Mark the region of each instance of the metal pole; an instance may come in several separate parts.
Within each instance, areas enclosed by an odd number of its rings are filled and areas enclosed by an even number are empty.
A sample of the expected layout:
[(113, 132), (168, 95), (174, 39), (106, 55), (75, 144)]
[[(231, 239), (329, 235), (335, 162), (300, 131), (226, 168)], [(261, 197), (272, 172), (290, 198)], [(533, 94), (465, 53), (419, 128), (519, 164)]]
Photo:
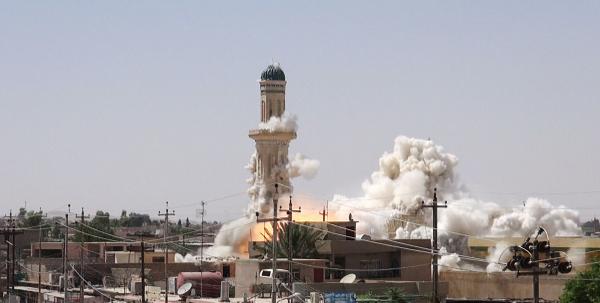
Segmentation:
[[(291, 293), (292, 287), (293, 280), (292, 273), (292, 263), (293, 259), (292, 252), (292, 239), (291, 235), (292, 221), (293, 216), (292, 213), (293, 208), (292, 205), (292, 197), (290, 194), (290, 199), (288, 213), (287, 233), (288, 249), (288, 287), (290, 291)], [(288, 300), (289, 303), (292, 300)], [(292, 294), (292, 292), (291, 294), (290, 292), (290, 297)]]
[(437, 196), (434, 190), (433, 209), (433, 253), (434, 251), (433, 260), (433, 302), (436, 303), (438, 302), (438, 266), (437, 243)]
[(538, 240), (536, 239), (533, 243), (533, 260), (532, 258), (533, 266), (533, 295), (534, 303), (539, 303), (539, 266), (538, 261), (539, 257), (538, 246)]
[(272, 227), (273, 231), (272, 236), (272, 288), (271, 299), (272, 303), (277, 303), (277, 297), (276, 299), (277, 291), (276, 279), (277, 261), (277, 250), (278, 228), (277, 214), (278, 208), (278, 184), (275, 184), (275, 193), (273, 197), (273, 218)]
[(47, 215), (43, 215), (43, 212), (41, 207), (40, 206), (39, 217), (40, 215), (39, 236), (39, 240), (38, 245), (39, 243), (38, 252), (38, 303), (42, 303), (43, 299), (41, 292), (41, 259), (42, 239), (42, 226), (43, 218), (48, 216)]
[(166, 203), (166, 211), (163, 215), (159, 210), (158, 216), (163, 216), (165, 217), (164, 238), (164, 245), (165, 253), (164, 264), (165, 284), (166, 282), (165, 289), (165, 303), (168, 303), (169, 284), (168, 281), (168, 245), (167, 241), (168, 227), (168, 221), (169, 215), (175, 215), (175, 212), (169, 213), (168, 204), (168, 200)]
[(8, 244), (9, 238), (8, 228), (3, 231), (5, 232), (4, 237), (6, 248), (6, 253), (7, 257), (6, 258), (6, 288), (7, 296), (10, 292), (10, 248)]
[(64, 302), (67, 303), (69, 302), (68, 295), (68, 262), (68, 232), (69, 234), (68, 225), (68, 216), (70, 212), (70, 204), (68, 204), (68, 211), (65, 215), (66, 225), (65, 223), (64, 245), (64, 254), (63, 271), (64, 279), (63, 277), (64, 287)]
[(141, 279), (142, 293), (141, 295), (142, 299), (142, 303), (144, 303), (146, 302), (145, 297), (145, 259), (144, 261), (145, 255), (144, 256), (145, 250), (145, 245), (143, 240), (143, 236), (142, 235), (141, 242)]
[(433, 283), (432, 292), (432, 302), (435, 303), (439, 302), (438, 293), (438, 260), (437, 233), (437, 208), (447, 208), (447, 202), (443, 205), (438, 205), (437, 190), (438, 189), (434, 188), (434, 194), (432, 204), (426, 205), (422, 202), (423, 207), (428, 207), (432, 208), (433, 221), (432, 242), (432, 285)]
[(203, 261), (204, 241), (204, 234), (203, 230), (204, 224), (205, 204), (204, 200), (201, 203), (202, 208), (201, 213), (201, 238), (200, 259), (200, 296), (202, 299), (203, 293), (203, 276), (202, 278), (203, 272)]
[[(287, 249), (288, 269), (288, 288), (291, 292), (292, 290), (293, 279), (292, 270), (293, 255), (292, 244), (292, 230), (293, 212), (301, 212), (300, 206), (297, 210), (293, 209), (292, 198), (290, 194), (290, 198), (287, 210), (279, 210), (287, 213), (287, 220), (288, 222), (286, 226), (287, 230), (287, 239), (288, 245)], [(292, 299), (288, 299), (288, 303), (292, 301)], [(290, 296), (292, 295), (290, 292)]]
[(12, 276), (11, 281), (12, 279), (12, 285), (11, 287), (13, 294), (15, 290), (16, 278), (15, 274), (16, 268), (16, 258), (17, 260), (16, 251), (16, 243), (15, 239), (16, 235), (16, 226), (15, 222), (11, 219), (12, 223)]
[(168, 303), (169, 283), (168, 285), (168, 246), (167, 242), (168, 224), (168, 215), (169, 217), (168, 208), (168, 202), (166, 202), (167, 206), (165, 216), (165, 229), (164, 233), (165, 249), (165, 263), (164, 261), (165, 267), (164, 269), (166, 286), (165, 289), (165, 303)]
[(41, 257), (42, 237), (42, 230), (41, 225), (40, 223), (39, 233), (38, 252), (38, 303), (42, 303), (41, 284)]
[(84, 301), (84, 251), (83, 253), (84, 247), (84, 236), (83, 232), (84, 226), (84, 219), (89, 217), (89, 215), (86, 217), (84, 212), (84, 208), (82, 206), (81, 212), (81, 216), (75, 216), (81, 219), (80, 234), (80, 275), (79, 273), (80, 279), (80, 296), (79, 294), (80, 302), (83, 303)]

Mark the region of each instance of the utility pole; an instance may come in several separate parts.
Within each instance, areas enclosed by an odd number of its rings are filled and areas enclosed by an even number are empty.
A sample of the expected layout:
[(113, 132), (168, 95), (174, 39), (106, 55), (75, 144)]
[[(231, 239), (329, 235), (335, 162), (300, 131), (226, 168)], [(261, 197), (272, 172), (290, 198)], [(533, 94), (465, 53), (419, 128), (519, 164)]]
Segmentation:
[(65, 215), (65, 227), (64, 240), (63, 267), (63, 271), (64, 279), (63, 277), (64, 287), (64, 302), (67, 303), (69, 302), (68, 293), (68, 242), (69, 226), (68, 219), (70, 211), (70, 204), (68, 204), (68, 211)]
[(10, 292), (10, 250), (9, 245), (8, 243), (10, 239), (9, 236), (10, 232), (8, 228), (6, 226), (3, 231), (5, 246), (6, 244), (6, 262), (5, 260), (6, 266), (5, 265), (6, 271), (6, 290), (7, 296)]
[(538, 242), (536, 238), (533, 243), (533, 256), (532, 260), (533, 268), (533, 290), (534, 302), (532, 303), (539, 303), (539, 275), (540, 275), (538, 259), (539, 259)]
[(271, 222), (273, 231), (272, 234), (272, 284), (271, 299), (272, 303), (277, 303), (277, 286), (276, 282), (277, 262), (277, 250), (278, 228), (278, 221), (282, 221), (287, 220), (287, 217), (281, 218), (277, 218), (278, 204), (278, 185), (276, 182), (275, 187), (275, 192), (273, 196), (273, 217), (270, 219), (263, 218), (259, 218), (259, 212), (256, 212), (257, 219), (257, 223), (266, 222)]
[[(4, 233), (5, 242), (7, 245), (7, 294), (11, 289), (14, 294), (14, 289), (16, 282), (15, 269), (16, 271), (16, 258), (17, 260), (16, 251), (16, 234), (22, 234), (24, 231), (16, 231), (16, 221), (12, 215), (12, 210), (10, 210), (9, 216), (5, 216), (8, 220), (9, 229), (5, 230)], [(12, 253), (12, 257), (10, 257), (11, 251)], [(12, 261), (12, 266), (10, 265)]]
[(140, 238), (141, 244), (141, 273), (140, 272), (142, 287), (142, 293), (141, 295), (142, 299), (142, 303), (146, 303), (145, 292), (145, 251), (146, 249), (144, 241), (144, 236), (150, 236), (150, 234), (147, 234), (143, 232), (142, 232), (134, 234)]
[(141, 293), (142, 299), (142, 303), (146, 303), (145, 296), (145, 245), (143, 239), (143, 234), (141, 237), (141, 277), (142, 295)]
[(204, 241), (204, 228), (203, 230), (204, 225), (205, 205), (205, 201), (201, 201), (201, 238), (200, 259), (200, 296), (202, 299), (203, 293), (203, 277), (202, 279), (203, 271), (203, 261)]
[(81, 211), (81, 215), (76, 214), (76, 218), (80, 219), (80, 254), (80, 275), (79, 275), (81, 280), (80, 283), (80, 292), (79, 296), (80, 300), (80, 303), (84, 303), (84, 247), (84, 238), (85, 236), (82, 231), (83, 231), (84, 227), (84, 220), (91, 217), (88, 215), (86, 216), (84, 212), (84, 208), (82, 206)]
[[(513, 246), (514, 256), (507, 264), (504, 270), (508, 269), (512, 271), (517, 271), (517, 277), (529, 275), (533, 276), (533, 303), (539, 303), (540, 298), (539, 291), (539, 276), (547, 274), (550, 275), (564, 274), (568, 273), (572, 270), (572, 266), (571, 262), (565, 258), (561, 257), (560, 252), (552, 250), (548, 236), (546, 241), (538, 241), (538, 237), (543, 233), (548, 233), (543, 227), (539, 227), (534, 239), (531, 243), (530, 237), (527, 237), (524, 243), (520, 246)], [(544, 257), (540, 261), (540, 253), (544, 253)], [(522, 269), (528, 269), (531, 268), (531, 271), (519, 271)], [(518, 254), (523, 251), (527, 252), (527, 255)], [(545, 263), (544, 267), (540, 268), (540, 263)]]
[(164, 237), (164, 241), (165, 257), (164, 261), (165, 267), (164, 266), (165, 282), (166, 282), (165, 289), (165, 303), (168, 303), (169, 284), (168, 283), (168, 245), (167, 240), (169, 216), (171, 215), (175, 215), (175, 211), (169, 212), (168, 205), (168, 200), (166, 203), (166, 208), (165, 213), (158, 212), (158, 216), (164, 216), (165, 218)]
[(437, 230), (437, 208), (447, 208), (447, 201), (444, 202), (444, 205), (439, 205), (437, 197), (437, 188), (434, 188), (434, 194), (432, 203), (426, 205), (424, 201), (422, 201), (422, 207), (425, 208), (425, 207), (432, 208), (433, 214), (433, 237), (432, 258), (433, 294), (432, 303), (439, 303), (438, 292), (438, 263)]
[(328, 201), (326, 201), (326, 203), (324, 207), (323, 206), (323, 211), (318, 213), (321, 215), (322, 215), (322, 221), (325, 222), (328, 215)]
[(43, 218), (47, 217), (47, 213), (45, 216), (43, 213), (41, 207), (40, 208), (39, 215), (41, 219), (40, 220), (39, 230), (38, 249), (38, 302), (42, 302), (43, 300), (41, 290), (41, 261), (42, 255), (41, 257), (42, 245), (42, 222)]
[[(292, 272), (292, 263), (293, 259), (292, 252), (292, 236), (291, 238), (292, 233), (291, 231), (293, 219), (293, 213), (301, 213), (301, 206), (297, 210), (293, 209), (292, 196), (290, 195), (290, 199), (289, 204), (287, 210), (281, 209), (280, 205), (280, 212), (287, 212), (287, 218), (288, 222), (287, 229), (288, 227), (287, 233), (288, 251), (287, 255), (288, 259), (288, 288), (291, 292), (292, 290), (293, 279)], [(288, 299), (288, 302), (291, 302), (291, 299)], [(292, 295), (290, 292), (290, 296)]]
[[(11, 209), (8, 216), (3, 217), (8, 218), (8, 228), (5, 232), (4, 236), (7, 250), (7, 261), (6, 266), (7, 270), (6, 272), (7, 290), (7, 294), (9, 294), (11, 290), (11, 282), (14, 278), (14, 275), (12, 273), (11, 266), (11, 252), (10, 243), (14, 248), (14, 239), (10, 237), (14, 231), (13, 225), (14, 221), (12, 217), (12, 211)], [(14, 258), (14, 249), (13, 254), (12, 258)]]

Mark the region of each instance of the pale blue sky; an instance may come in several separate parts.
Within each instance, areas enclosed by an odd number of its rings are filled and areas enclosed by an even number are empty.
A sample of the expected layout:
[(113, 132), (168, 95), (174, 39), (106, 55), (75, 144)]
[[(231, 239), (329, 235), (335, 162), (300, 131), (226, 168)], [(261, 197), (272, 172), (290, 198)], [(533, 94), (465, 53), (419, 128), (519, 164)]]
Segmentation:
[[(600, 114), (600, 2), (492, 1), (387, 2), (317, 1), (293, 4), (280, 2), (118, 1), (72, 1), (32, 2), (16, 1), (0, 3), (0, 212), (18, 208), (26, 199), (31, 207), (64, 210), (65, 203), (118, 213), (122, 208), (155, 213), (169, 200), (174, 207), (244, 191), (248, 174), (244, 168), (254, 147), (246, 132), (258, 123), (258, 75), (273, 60), (280, 61), (288, 79), (287, 110), (299, 116), (298, 139), (292, 143), (291, 152), (302, 152), (321, 161), (321, 169), (314, 181), (296, 181), (296, 191), (325, 198), (337, 193), (353, 196), (361, 194), (360, 183), (376, 168), (379, 155), (392, 148), (396, 135), (431, 138), (461, 159), (457, 172), (476, 196), (509, 205), (517, 204), (531, 192), (581, 210), (585, 218), (600, 213), (599, 141), (597, 121)], [(227, 220), (238, 216), (248, 201), (244, 195), (208, 204), (208, 219)], [(193, 217), (194, 206), (176, 208), (178, 214)]]

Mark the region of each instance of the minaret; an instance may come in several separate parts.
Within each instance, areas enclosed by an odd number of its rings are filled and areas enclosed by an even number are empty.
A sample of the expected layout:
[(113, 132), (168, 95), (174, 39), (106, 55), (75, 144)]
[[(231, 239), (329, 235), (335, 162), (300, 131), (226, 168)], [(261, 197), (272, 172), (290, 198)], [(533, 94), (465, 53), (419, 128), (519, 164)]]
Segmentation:
[[(255, 166), (255, 184), (263, 187), (267, 190), (263, 194), (266, 201), (269, 201), (274, 192), (275, 186), (275, 182), (279, 184), (278, 188), (279, 194), (291, 192), (291, 186), (286, 166), (288, 163), (288, 150), (290, 141), (296, 138), (296, 134), (295, 130), (282, 128), (272, 129), (268, 129), (263, 126), (258, 129), (250, 130), (249, 135), (255, 142), (256, 149)], [(274, 122), (279, 122), (285, 110), (285, 90), (286, 86), (285, 75), (279, 64), (271, 64), (261, 73), (260, 90), (261, 94), (260, 107), (260, 117), (261, 125), (266, 125), (270, 119), (279, 120)]]

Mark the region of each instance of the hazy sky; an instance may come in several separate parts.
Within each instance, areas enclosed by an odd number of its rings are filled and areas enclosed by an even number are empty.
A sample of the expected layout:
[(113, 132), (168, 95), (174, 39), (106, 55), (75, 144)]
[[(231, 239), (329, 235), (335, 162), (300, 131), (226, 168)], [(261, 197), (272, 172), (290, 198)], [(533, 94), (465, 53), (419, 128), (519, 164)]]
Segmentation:
[[(244, 168), (255, 146), (246, 133), (259, 122), (259, 73), (273, 60), (280, 61), (288, 80), (287, 111), (298, 115), (300, 127), (290, 152), (301, 152), (321, 161), (320, 173), (312, 181), (295, 180), (296, 191), (326, 200), (336, 193), (354, 196), (362, 194), (360, 184), (377, 167), (380, 154), (391, 149), (398, 134), (431, 139), (459, 157), (458, 173), (476, 197), (515, 206), (530, 194), (579, 209), (584, 217), (600, 215), (600, 168), (598, 124), (600, 108), (600, 2), (471, 1), (401, 2), (303, 1), (294, 5), (279, 2), (171, 1), (154, 2), (70, 1), (13, 2), (0, 3), (0, 212), (16, 209), (27, 201), (30, 207), (64, 212), (66, 203), (91, 210), (104, 209), (116, 215), (123, 209), (156, 214), (168, 199), (178, 215), (193, 218), (197, 202), (245, 191), (248, 173)], [(208, 220), (228, 220), (239, 216), (249, 200), (242, 194), (207, 205)]]

